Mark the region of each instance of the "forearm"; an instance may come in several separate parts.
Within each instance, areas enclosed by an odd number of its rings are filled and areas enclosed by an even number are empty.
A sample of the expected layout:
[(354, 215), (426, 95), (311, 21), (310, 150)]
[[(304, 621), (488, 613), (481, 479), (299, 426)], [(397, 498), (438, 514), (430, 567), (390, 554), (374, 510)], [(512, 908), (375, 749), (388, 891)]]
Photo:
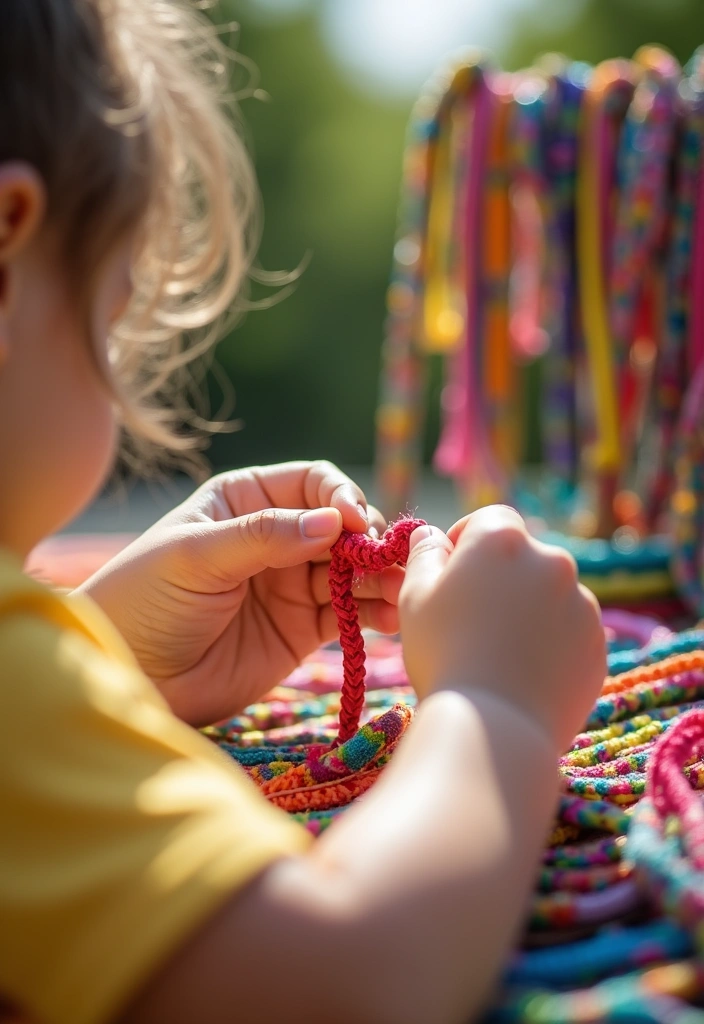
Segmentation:
[(293, 1024), (430, 1024), (463, 1024), (482, 1007), (518, 928), (556, 796), (556, 753), (531, 720), (487, 694), (468, 696), (443, 691), (426, 700), (378, 785), (325, 834), (305, 857), (279, 861), (234, 898), (178, 954), (120, 1020), (120, 1024), (148, 1024), (161, 1019), (180, 1024), (206, 1018), (211, 1024), (231, 1024), (235, 1018), (265, 1024), (284, 1017)]
[(557, 793), (556, 753), (542, 732), (518, 711), (486, 694), (439, 692), (422, 705), (411, 729), (377, 787), (318, 843), (313, 855), (323, 867), (334, 871), (359, 900), (357, 911), (378, 944), (380, 964), (397, 976), (381, 971), (378, 982), (405, 992), (409, 1005), (409, 1020), (460, 1021), (482, 1006), (520, 924)]

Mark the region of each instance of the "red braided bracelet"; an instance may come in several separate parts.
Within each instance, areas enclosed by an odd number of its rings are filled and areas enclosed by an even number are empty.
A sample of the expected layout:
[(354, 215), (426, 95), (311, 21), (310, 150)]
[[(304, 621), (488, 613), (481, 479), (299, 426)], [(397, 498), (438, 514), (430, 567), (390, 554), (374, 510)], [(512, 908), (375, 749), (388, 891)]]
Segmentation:
[(350, 739), (358, 729), (365, 696), (365, 656), (364, 643), (359, 622), (359, 608), (353, 593), (355, 577), (366, 572), (379, 572), (396, 563), (405, 566), (408, 557), (410, 535), (419, 526), (427, 525), (423, 520), (404, 518), (389, 526), (381, 539), (376, 540), (367, 535), (344, 531), (331, 549), (332, 556), (329, 574), (329, 583), (332, 605), (337, 617), (343, 654), (343, 682), (341, 694), (340, 721), (337, 743), (343, 743)]

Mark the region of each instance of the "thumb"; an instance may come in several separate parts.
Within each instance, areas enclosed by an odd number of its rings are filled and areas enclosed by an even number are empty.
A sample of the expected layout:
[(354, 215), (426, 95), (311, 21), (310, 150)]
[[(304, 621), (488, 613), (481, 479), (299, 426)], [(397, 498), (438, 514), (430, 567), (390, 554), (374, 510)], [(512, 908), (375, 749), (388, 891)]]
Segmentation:
[(267, 568), (282, 568), (301, 564), (326, 552), (340, 535), (342, 528), (342, 516), (338, 509), (329, 507), (310, 510), (268, 509), (215, 524), (211, 539), (217, 546), (217, 559), (221, 568), (238, 580), (246, 579)]
[(442, 530), (431, 526), (423, 526), (416, 529), (411, 535), (409, 552), (403, 588), (407, 595), (422, 596), (433, 588), (445, 569), (453, 550), (453, 544)]

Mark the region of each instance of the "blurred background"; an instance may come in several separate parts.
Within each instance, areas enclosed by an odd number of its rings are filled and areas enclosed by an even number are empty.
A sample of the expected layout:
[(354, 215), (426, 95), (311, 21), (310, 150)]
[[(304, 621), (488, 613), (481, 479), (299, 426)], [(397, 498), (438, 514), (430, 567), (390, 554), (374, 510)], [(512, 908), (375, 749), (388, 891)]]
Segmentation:
[[(238, 71), (240, 87), (249, 83), (252, 96), (243, 100), (242, 111), (263, 197), (265, 221), (259, 263), (267, 271), (291, 270), (306, 262), (306, 268), (289, 296), (269, 308), (252, 311), (220, 345), (216, 360), (235, 390), (234, 416), (242, 423), (239, 431), (214, 437), (208, 454), (214, 469), (295, 458), (326, 457), (355, 470), (367, 482), (374, 449), (374, 419), (387, 278), (391, 261), (405, 127), (414, 98), (431, 71), (454, 50), (469, 44), (488, 49), (507, 70), (525, 66), (544, 51), (557, 50), (591, 63), (615, 55), (631, 56), (639, 45), (653, 41), (669, 47), (683, 63), (704, 39), (704, 0), (220, 0), (211, 15), (222, 24), (237, 23), (228, 38), (248, 62)], [(144, 526), (146, 512), (137, 520), (116, 517), (114, 500), (102, 500), (97, 518), (80, 521), (74, 529)], [(164, 508), (189, 487), (181, 482), (157, 500)], [(426, 453), (434, 446), (438, 416), (430, 416)], [(212, 408), (219, 409), (218, 387), (212, 384)]]

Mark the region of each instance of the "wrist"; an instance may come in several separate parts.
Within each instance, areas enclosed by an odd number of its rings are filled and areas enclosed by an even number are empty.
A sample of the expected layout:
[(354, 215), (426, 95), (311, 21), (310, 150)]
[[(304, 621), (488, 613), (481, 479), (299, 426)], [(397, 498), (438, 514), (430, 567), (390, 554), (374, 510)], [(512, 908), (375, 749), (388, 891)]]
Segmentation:
[(432, 692), (422, 703), (427, 703), (446, 693), (454, 693), (467, 700), (488, 723), (499, 724), (516, 738), (525, 736), (525, 741), (556, 763), (562, 751), (558, 740), (545, 720), (523, 704), (513, 701), (494, 689), (473, 682), (448, 680), (435, 686)]

